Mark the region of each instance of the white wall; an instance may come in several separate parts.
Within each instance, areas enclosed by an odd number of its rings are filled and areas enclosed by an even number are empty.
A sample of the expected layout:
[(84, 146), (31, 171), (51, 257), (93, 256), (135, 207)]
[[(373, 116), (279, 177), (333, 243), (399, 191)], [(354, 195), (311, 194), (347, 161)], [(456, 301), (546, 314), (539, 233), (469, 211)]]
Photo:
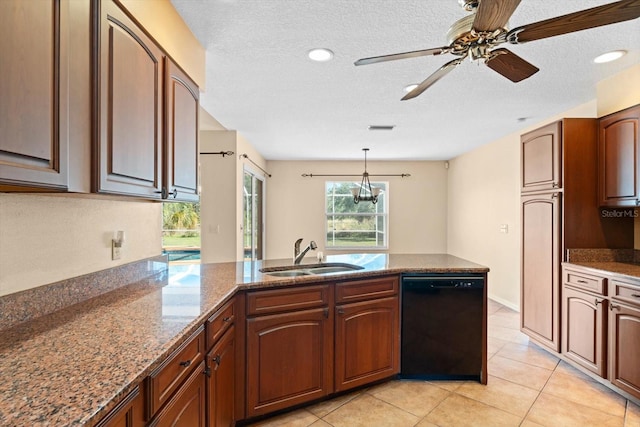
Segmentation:
[[(488, 266), (491, 270), (489, 274), (489, 297), (519, 311), (520, 287), (520, 255), (521, 229), (519, 209), (520, 203), (520, 135), (543, 125), (565, 117), (596, 117), (596, 103), (593, 101), (560, 114), (529, 125), (518, 132), (511, 134), (458, 157), (450, 161), (448, 188), (448, 249), (451, 254)], [(508, 225), (508, 233), (502, 233), (499, 228), (503, 224)]]
[[(305, 246), (309, 240), (315, 240), (319, 246), (317, 250), (330, 254), (325, 248), (325, 206), (324, 197), (325, 181), (349, 178), (301, 177), (302, 173), (325, 174), (361, 174), (365, 168), (363, 162), (337, 162), (321, 161), (315, 162), (269, 161), (266, 168), (273, 176), (267, 179), (266, 250), (269, 258), (288, 258), (292, 256), (294, 241), (303, 237)], [(441, 253), (447, 251), (446, 233), (447, 225), (447, 172), (443, 162), (425, 162), (368, 162), (368, 172), (372, 174), (393, 174), (410, 173), (411, 177), (371, 178), (389, 182), (389, 253)], [(361, 180), (357, 177), (350, 179)]]
[(245, 165), (261, 174), (260, 170), (242, 155), (247, 154), (250, 159), (261, 167), (265, 169), (265, 162), (261, 155), (240, 135), (235, 131), (220, 130), (222, 131), (200, 131), (200, 152), (210, 152), (231, 151), (235, 153), (231, 156), (211, 155), (200, 155), (202, 191), (201, 196), (201, 260), (206, 263), (221, 262), (231, 262), (243, 259), (242, 229), (243, 219), (243, 177)]
[[(162, 203), (110, 200), (102, 196), (98, 198), (84, 198), (65, 196), (6, 194), (0, 193), (0, 296), (109, 268), (161, 254)], [(111, 238), (115, 230), (123, 230), (126, 234), (121, 260), (111, 260)]]

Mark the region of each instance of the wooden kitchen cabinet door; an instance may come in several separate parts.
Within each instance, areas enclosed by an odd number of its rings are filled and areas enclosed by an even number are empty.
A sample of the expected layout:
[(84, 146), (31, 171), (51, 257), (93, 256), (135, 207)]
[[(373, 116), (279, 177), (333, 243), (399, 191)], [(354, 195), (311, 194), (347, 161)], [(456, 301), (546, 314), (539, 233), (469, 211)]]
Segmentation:
[(67, 121), (68, 99), (68, 44), (69, 0), (26, 1), (22, 0), (1, 0), (0, 5), (0, 50), (2, 57), (0, 63), (0, 191), (17, 191), (33, 188), (44, 190), (66, 190), (69, 184), (68, 163), (69, 142)]
[(640, 365), (638, 358), (640, 351), (640, 305), (623, 305), (612, 299), (610, 304), (609, 327), (609, 380), (614, 385), (640, 399)]
[(560, 350), (560, 321), (559, 317), (560, 309), (560, 218), (560, 193), (548, 193), (521, 197), (522, 236), (521, 303), (521, 330), (540, 343), (557, 352)]
[(95, 130), (93, 183), (92, 188), (95, 192), (139, 196), (160, 199), (162, 194), (162, 154), (163, 53), (150, 37), (111, 0), (100, 1), (98, 41), (95, 59), (97, 72), (94, 99), (94, 110)]
[(598, 193), (601, 206), (640, 206), (640, 142), (639, 138), (640, 126), (640, 105), (600, 118), (599, 124), (599, 138), (598, 142), (599, 150), (599, 178)]
[(206, 402), (205, 395), (206, 391), (205, 376), (204, 372), (205, 368), (205, 364), (203, 360), (185, 382), (161, 410), (158, 415), (149, 425), (151, 427), (205, 427), (206, 417)]
[(145, 425), (144, 410), (144, 401), (143, 396), (140, 392), (140, 388), (136, 387), (133, 391), (128, 394), (109, 414), (96, 424), (96, 427), (142, 427)]
[(522, 147), (521, 152), (521, 163), (522, 167), (521, 186), (521, 191), (525, 192), (549, 190), (553, 190), (562, 187), (561, 153), (562, 151), (562, 122), (556, 122), (522, 135), (521, 140)]
[(342, 391), (395, 375), (399, 372), (399, 353), (400, 349), (399, 328), (399, 303), (398, 296), (347, 304), (337, 306), (335, 313), (335, 391)]
[(166, 58), (165, 65), (165, 127), (166, 131), (164, 155), (164, 175), (163, 186), (166, 190), (166, 195), (170, 200), (199, 201), (198, 134), (199, 88), (171, 59)]
[(325, 396), (332, 391), (333, 365), (333, 323), (327, 306), (313, 309), (289, 312), (251, 318), (247, 319), (247, 369), (246, 373), (247, 407), (247, 417), (253, 417), (314, 400)]
[(562, 316), (562, 352), (564, 356), (606, 379), (606, 365), (607, 343), (606, 335), (607, 301), (604, 297), (581, 291), (565, 286), (562, 291), (563, 295)]
[(207, 356), (207, 361), (208, 383), (207, 387), (208, 411), (208, 427), (230, 427), (234, 425), (235, 399), (235, 327), (231, 326), (214, 346)]

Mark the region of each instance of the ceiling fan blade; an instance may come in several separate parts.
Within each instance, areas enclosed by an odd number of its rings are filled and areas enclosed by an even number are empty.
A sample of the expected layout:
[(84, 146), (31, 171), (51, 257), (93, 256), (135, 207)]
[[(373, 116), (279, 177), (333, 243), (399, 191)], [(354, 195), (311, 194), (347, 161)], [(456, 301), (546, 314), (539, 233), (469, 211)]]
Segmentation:
[(477, 31), (492, 31), (505, 27), (509, 19), (518, 6), (521, 0), (481, 0), (478, 6), (472, 27)]
[(515, 83), (530, 77), (540, 70), (533, 65), (507, 49), (501, 48), (500, 49), (496, 49), (491, 52), (493, 56), (485, 62), (487, 66)]
[(440, 48), (436, 48), (421, 50), (414, 51), (402, 53), (379, 56), (359, 59), (355, 63), (356, 66), (403, 59), (410, 58), (433, 55), (438, 55), (450, 52), (450, 47), (442, 47)]
[(527, 42), (579, 31), (600, 26), (608, 25), (634, 19), (640, 17), (640, 0), (624, 0), (620, 1), (561, 16), (533, 23), (513, 29), (507, 35), (507, 40), (514, 44)]
[(414, 89), (403, 97), (402, 100), (408, 100), (416, 97), (423, 93), (427, 89), (451, 71), (465, 59), (463, 58), (457, 58), (447, 63), (431, 75), (421, 83)]

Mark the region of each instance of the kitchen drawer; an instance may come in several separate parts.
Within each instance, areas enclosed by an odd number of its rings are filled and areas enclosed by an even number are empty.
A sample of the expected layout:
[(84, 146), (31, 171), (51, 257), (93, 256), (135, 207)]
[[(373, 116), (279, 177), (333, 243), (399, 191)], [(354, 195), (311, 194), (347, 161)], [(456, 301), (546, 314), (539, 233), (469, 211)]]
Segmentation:
[(344, 282), (340, 282), (336, 284), (336, 303), (341, 303), (371, 299), (389, 297), (397, 294), (399, 287), (399, 276), (394, 276), (385, 277)]
[(617, 280), (610, 280), (609, 282), (610, 294), (614, 299), (627, 302), (636, 305), (640, 306), (640, 282), (632, 283), (628, 283)]
[(251, 292), (247, 294), (247, 316), (298, 310), (312, 308), (327, 305), (329, 301), (329, 287), (325, 285), (317, 286), (302, 286), (282, 289)]
[(205, 349), (205, 345), (204, 326), (201, 326), (198, 330), (177, 349), (158, 367), (149, 375), (148, 379), (149, 413), (148, 411), (149, 418), (154, 415), (179, 387), (189, 375), (199, 364), (204, 359)]
[(583, 271), (567, 268), (563, 268), (563, 280), (564, 284), (574, 287), (590, 291), (602, 295), (606, 295), (607, 290), (606, 285), (606, 278), (582, 272)]
[(210, 349), (215, 343), (234, 322), (235, 318), (235, 298), (229, 301), (209, 318), (206, 323), (206, 341), (207, 349)]

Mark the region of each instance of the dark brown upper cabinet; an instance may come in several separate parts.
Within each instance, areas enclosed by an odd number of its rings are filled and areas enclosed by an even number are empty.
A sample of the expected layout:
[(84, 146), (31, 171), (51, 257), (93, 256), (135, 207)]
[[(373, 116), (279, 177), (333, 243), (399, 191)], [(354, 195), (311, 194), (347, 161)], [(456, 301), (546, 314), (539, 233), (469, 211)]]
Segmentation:
[(522, 175), (521, 184), (521, 191), (525, 192), (549, 190), (559, 189), (562, 185), (561, 155), (562, 149), (562, 122), (556, 122), (522, 135), (521, 140), (522, 147), (521, 154)]
[(160, 199), (162, 195), (162, 115), (164, 63), (162, 51), (150, 37), (111, 0), (100, 1), (96, 47), (96, 86), (94, 94), (94, 120), (95, 142), (93, 160), (94, 166), (92, 191), (96, 192), (138, 196)]
[(598, 195), (601, 206), (614, 206), (623, 207), (640, 205), (640, 156), (639, 152), (640, 104), (604, 117), (599, 120), (599, 137), (598, 141), (599, 169)]
[(69, 142), (66, 110), (68, 106), (68, 69), (69, 63), (66, 59), (68, 44), (69, 0), (26, 1), (22, 0), (2, 0), (0, 6), (0, 76), (0, 191), (25, 191), (37, 189), (47, 191), (65, 191), (68, 187), (68, 158)]
[(164, 159), (164, 186), (168, 198), (185, 201), (199, 201), (198, 144), (198, 126), (199, 90), (196, 84), (175, 64), (170, 59), (166, 57), (165, 68), (165, 130), (166, 128)]

